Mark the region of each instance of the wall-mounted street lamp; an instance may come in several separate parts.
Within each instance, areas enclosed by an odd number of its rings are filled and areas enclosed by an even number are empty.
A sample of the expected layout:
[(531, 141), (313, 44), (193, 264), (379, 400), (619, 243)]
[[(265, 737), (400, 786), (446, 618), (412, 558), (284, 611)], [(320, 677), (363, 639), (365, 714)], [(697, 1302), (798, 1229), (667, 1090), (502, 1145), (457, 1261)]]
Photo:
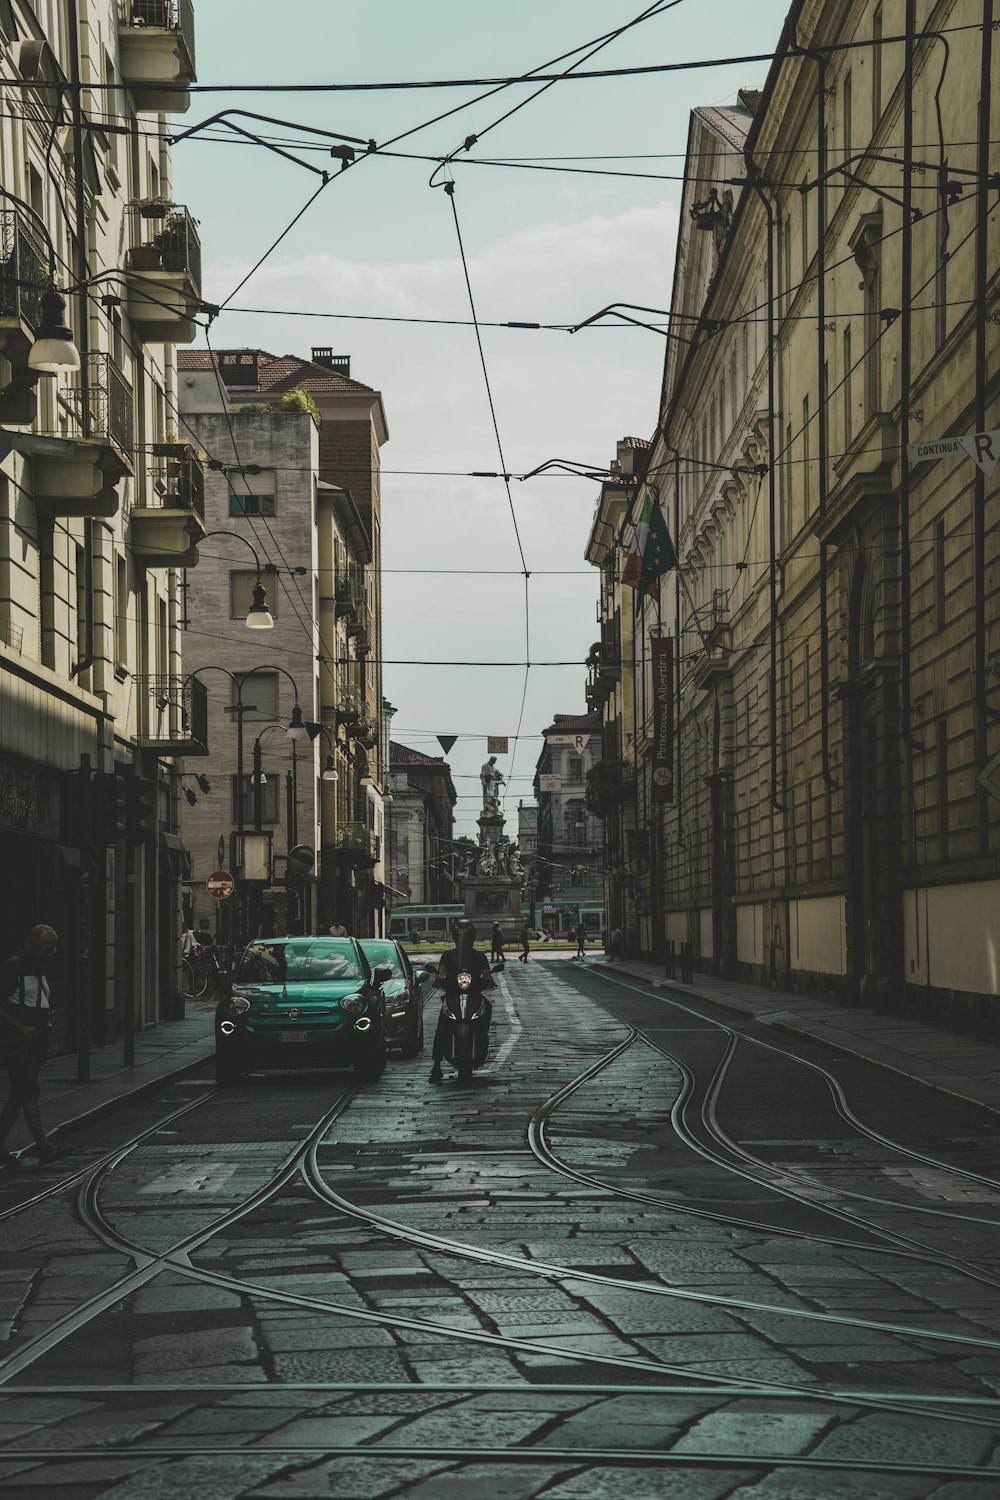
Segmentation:
[(35, 339), (28, 354), (28, 367), (39, 374), (57, 374), (76, 371), (81, 368), (81, 358), (66, 317), (66, 298), (53, 286), (43, 292), (40, 303), (41, 316)]
[[(212, 536), (224, 536), (238, 540), (249, 548), (254, 558), (256, 570), (256, 580), (252, 593), (252, 602), (245, 620), (246, 628), (256, 630), (269, 630), (274, 628), (274, 620), (267, 606), (266, 591), (261, 580), (261, 564), (256, 551), (248, 540), (238, 533), (225, 530), (214, 530), (204, 533), (201, 539), (203, 541)], [(296, 704), (295, 712), (299, 713), (299, 719), (301, 724), (301, 712)]]

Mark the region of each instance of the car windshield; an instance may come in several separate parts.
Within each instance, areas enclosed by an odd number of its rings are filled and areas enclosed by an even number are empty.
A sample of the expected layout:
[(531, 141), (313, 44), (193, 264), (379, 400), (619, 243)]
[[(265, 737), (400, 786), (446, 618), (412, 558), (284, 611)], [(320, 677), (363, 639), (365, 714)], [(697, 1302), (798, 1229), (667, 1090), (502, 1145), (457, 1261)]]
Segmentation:
[(361, 981), (364, 977), (353, 942), (318, 939), (314, 941), (256, 942), (248, 946), (242, 955), (234, 983), (276, 984), (325, 981)]
[(392, 968), (394, 976), (400, 976), (403, 972), (402, 966), (397, 949), (393, 943), (386, 941), (363, 941), (361, 945), (365, 954), (372, 968), (387, 966)]

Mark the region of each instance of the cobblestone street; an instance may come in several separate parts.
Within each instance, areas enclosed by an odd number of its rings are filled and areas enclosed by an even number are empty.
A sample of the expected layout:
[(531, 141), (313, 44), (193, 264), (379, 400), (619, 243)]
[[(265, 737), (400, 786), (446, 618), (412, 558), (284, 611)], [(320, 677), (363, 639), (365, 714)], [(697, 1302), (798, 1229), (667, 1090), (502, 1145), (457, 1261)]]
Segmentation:
[(395, 1496), (658, 1500), (778, 1500), (822, 1496), (965, 1500), (997, 1486), (996, 1419), (1000, 1395), (999, 1183), (988, 1176), (995, 1125), (987, 1112), (744, 1019), (734, 1023), (708, 1002), (660, 994), (630, 975), (564, 961), (508, 968), (497, 1001), (492, 1064), (469, 1085), (428, 1085), (426, 1059), (394, 1060), (380, 1081), (360, 1087), (345, 1073), (257, 1076), (224, 1093), (196, 1075), (80, 1133), (70, 1172), (4, 1178), (2, 1272), (8, 1341), (3, 1365), (4, 1495), (147, 1499), (195, 1492), (209, 1500)]

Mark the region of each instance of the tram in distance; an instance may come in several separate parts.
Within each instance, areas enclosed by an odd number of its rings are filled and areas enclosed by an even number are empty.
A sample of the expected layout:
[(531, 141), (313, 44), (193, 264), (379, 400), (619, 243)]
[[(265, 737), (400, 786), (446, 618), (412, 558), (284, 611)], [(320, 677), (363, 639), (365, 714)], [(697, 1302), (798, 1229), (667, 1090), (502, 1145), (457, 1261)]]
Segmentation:
[[(389, 936), (405, 943), (440, 943), (450, 945), (452, 924), (466, 915), (464, 906), (457, 904), (426, 905), (407, 904), (394, 907), (390, 916)], [(605, 927), (604, 906), (601, 901), (583, 901), (571, 902), (536, 902), (535, 912), (538, 925), (533, 930), (543, 934), (545, 939), (571, 938), (581, 919), (591, 941), (601, 940)], [(479, 942), (488, 943), (494, 918), (488, 913), (474, 915)], [(530, 918), (531, 912), (528, 902), (521, 902), (521, 919)]]

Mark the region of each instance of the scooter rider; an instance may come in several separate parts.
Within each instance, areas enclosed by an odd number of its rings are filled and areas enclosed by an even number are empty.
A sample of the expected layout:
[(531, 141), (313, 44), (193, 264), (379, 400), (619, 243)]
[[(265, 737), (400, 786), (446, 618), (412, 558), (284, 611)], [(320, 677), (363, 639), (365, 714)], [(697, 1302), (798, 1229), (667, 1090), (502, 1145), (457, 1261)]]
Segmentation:
[[(458, 975), (463, 971), (471, 974), (475, 983), (484, 991), (495, 986), (489, 962), (485, 955), (475, 949), (475, 929), (471, 921), (463, 917), (453, 927), (454, 948), (443, 953), (437, 971), (436, 987), (446, 993), (453, 987), (457, 987)], [(446, 1045), (451, 1023), (442, 1014), (439, 1018), (434, 1038), (432, 1052), (433, 1064), (429, 1081), (436, 1084), (443, 1080), (441, 1064), (446, 1052)], [(492, 1002), (483, 995), (484, 1027), (488, 1034), (492, 1014)]]

